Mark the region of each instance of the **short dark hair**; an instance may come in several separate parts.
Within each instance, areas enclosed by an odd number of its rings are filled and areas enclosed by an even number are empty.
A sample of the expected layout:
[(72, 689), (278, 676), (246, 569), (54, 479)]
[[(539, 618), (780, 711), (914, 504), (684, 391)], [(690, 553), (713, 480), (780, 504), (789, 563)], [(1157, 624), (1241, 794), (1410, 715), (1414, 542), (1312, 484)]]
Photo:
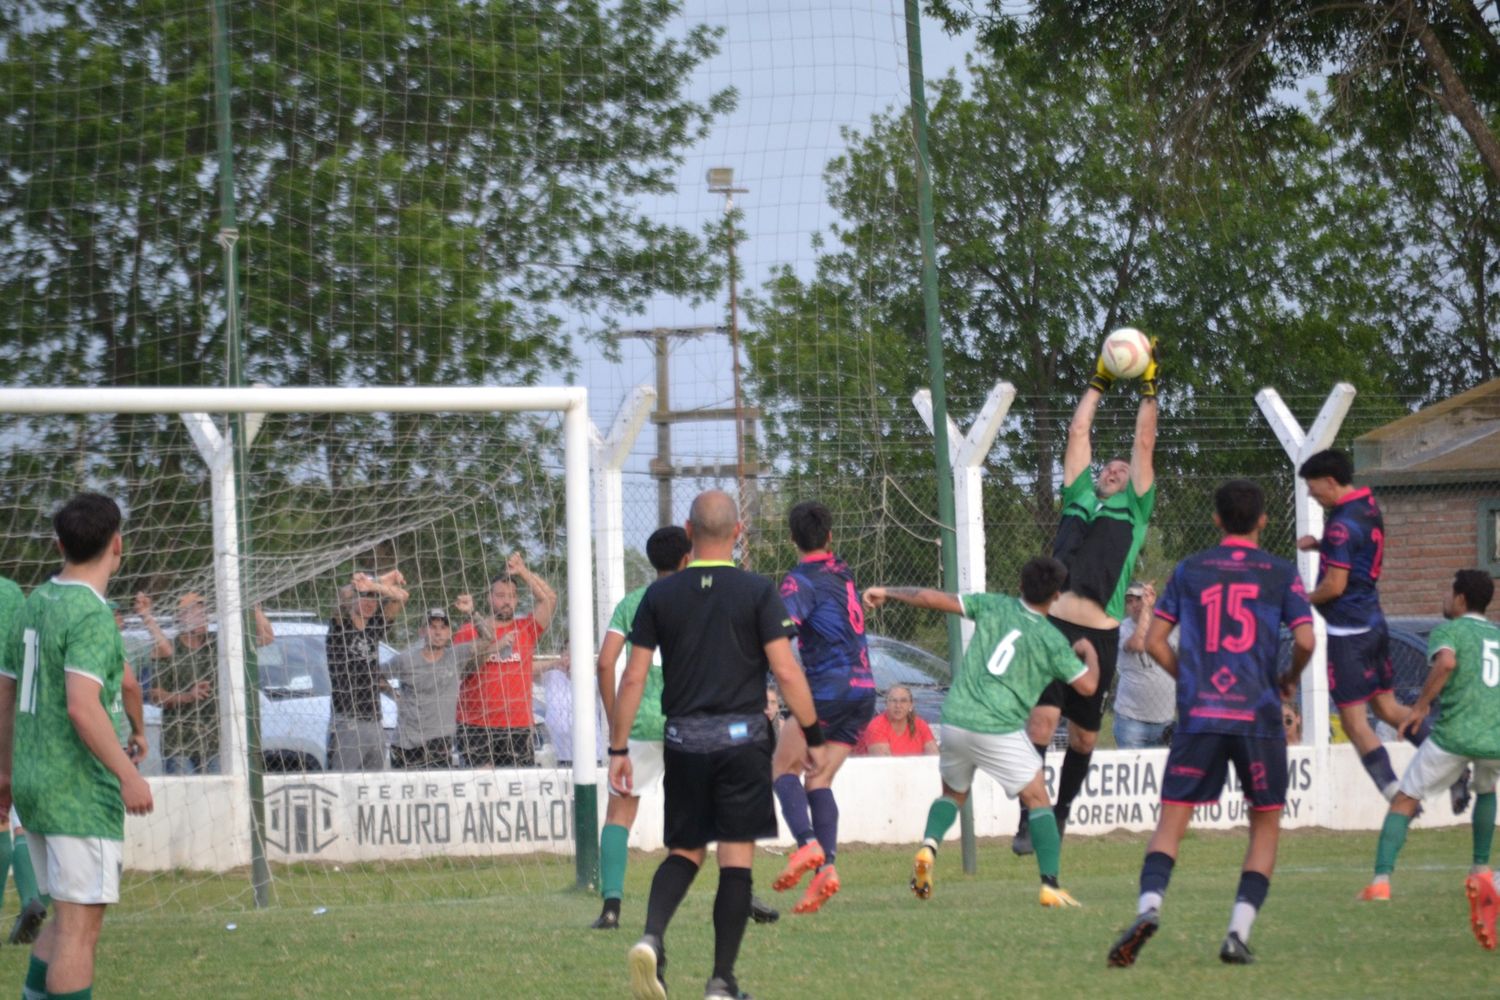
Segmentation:
[(1037, 605), (1044, 604), (1056, 597), (1067, 579), (1068, 572), (1063, 563), (1051, 557), (1037, 556), (1029, 560), (1021, 569), (1020, 580), (1022, 597), (1028, 604)]
[(513, 576), (506, 572), (502, 572), (492, 577), (490, 581), (491, 589), (496, 583), (505, 582), (517, 587), (519, 589)]
[(1336, 449), (1327, 449), (1310, 456), (1298, 469), (1298, 476), (1304, 479), (1332, 477), (1338, 484), (1346, 486), (1353, 482), (1354, 466), (1349, 454)]
[(67, 561), (73, 564), (89, 563), (99, 556), (121, 528), (122, 515), (118, 505), (112, 498), (98, 493), (86, 492), (72, 497), (54, 515), (53, 526)]
[(795, 505), (791, 510), (788, 517), (789, 528), (794, 542), (801, 552), (810, 552), (824, 547), (830, 539), (833, 520), (831, 513), (825, 505), (817, 501), (803, 501)]
[(691, 543), (684, 528), (674, 525), (660, 528), (653, 532), (646, 542), (645, 550), (648, 559), (653, 567), (659, 572), (667, 572), (677, 569), (683, 557), (691, 551)]
[(1264, 492), (1258, 484), (1248, 479), (1235, 479), (1224, 483), (1215, 491), (1214, 498), (1215, 509), (1225, 532), (1235, 535), (1245, 535), (1253, 531), (1265, 509)]
[(1456, 572), (1453, 583), (1453, 593), (1464, 597), (1467, 611), (1481, 613), (1487, 609), (1494, 595), (1494, 580), (1487, 571), (1476, 569), (1464, 569)]

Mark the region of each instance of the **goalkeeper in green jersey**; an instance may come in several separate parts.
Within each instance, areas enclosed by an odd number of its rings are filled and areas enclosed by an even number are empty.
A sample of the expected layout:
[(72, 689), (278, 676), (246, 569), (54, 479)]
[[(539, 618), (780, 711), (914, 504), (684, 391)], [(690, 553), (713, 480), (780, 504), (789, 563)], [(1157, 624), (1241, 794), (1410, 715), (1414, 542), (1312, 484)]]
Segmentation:
[(1058, 680), (1085, 697), (1093, 694), (1099, 680), (1099, 660), (1093, 645), (1083, 638), (1071, 644), (1046, 618), (1068, 574), (1057, 559), (1036, 557), (1027, 562), (1021, 572), (1021, 599), (1001, 594), (952, 594), (921, 588), (870, 587), (864, 593), (865, 604), (873, 610), (892, 600), (971, 618), (976, 629), (943, 706), (939, 765), (942, 793), (929, 810), (924, 839), (915, 856), (911, 889), (921, 899), (930, 898), (936, 851), (969, 794), (975, 771), (982, 770), (1030, 811), (1030, 825), (1041, 881), (1039, 901), (1044, 907), (1059, 908), (1080, 905), (1058, 884), (1061, 838), (1044, 782), (1041, 759), (1026, 735), (1027, 718), (1044, 688)]
[(1436, 701), (1442, 712), (1403, 775), (1378, 839), (1374, 880), (1359, 896), (1366, 901), (1390, 900), (1390, 876), (1412, 820), (1424, 798), (1445, 791), (1471, 762), (1474, 768), (1473, 846), (1472, 867), (1464, 885), (1470, 902), (1471, 929), (1485, 949), (1497, 948), (1496, 923), (1500, 897), (1489, 863), (1496, 822), (1496, 785), (1500, 772), (1500, 628), (1483, 616), (1494, 595), (1494, 582), (1489, 573), (1478, 569), (1458, 570), (1443, 609), (1447, 622), (1432, 631), (1427, 649), (1431, 667), (1425, 686), (1400, 729), (1403, 736), (1418, 732)]
[(32, 592), (9, 639), (0, 671), (0, 812), (14, 805), (25, 826), (36, 865), (39, 893), (52, 896), (57, 918), (45, 925), (35, 944), (22, 993), (24, 1000), (91, 997), (95, 948), (107, 905), (118, 901), (125, 813), (146, 814), (153, 808), (151, 790), (118, 740), (112, 714), (120, 714), (125, 657), (122, 641), (103, 593), (122, 560), (121, 514), (113, 499), (87, 492), (67, 501), (54, 517), (54, 528), (64, 560), (62, 571)]

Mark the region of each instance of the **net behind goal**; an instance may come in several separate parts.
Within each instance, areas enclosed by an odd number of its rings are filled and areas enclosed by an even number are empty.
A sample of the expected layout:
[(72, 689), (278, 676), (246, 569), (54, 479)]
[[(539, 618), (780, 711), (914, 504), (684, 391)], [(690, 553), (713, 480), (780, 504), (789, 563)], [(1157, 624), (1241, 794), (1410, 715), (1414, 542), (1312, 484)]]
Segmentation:
[[(193, 906), (279, 901), (484, 895), (516, 884), (555, 887), (591, 871), (597, 832), (593, 670), (568, 673), (569, 651), (594, 649), (585, 392), (575, 389), (403, 389), (0, 390), (0, 490), (6, 492), (0, 563), (28, 591), (58, 569), (49, 516), (69, 495), (91, 489), (116, 498), (124, 513), (125, 561), (110, 587), (130, 662), (143, 687), (155, 811), (126, 823), (126, 862), (147, 898)], [(455, 718), (466, 718), (484, 739), (456, 740)], [(244, 413), (246, 448), (236, 447)]]

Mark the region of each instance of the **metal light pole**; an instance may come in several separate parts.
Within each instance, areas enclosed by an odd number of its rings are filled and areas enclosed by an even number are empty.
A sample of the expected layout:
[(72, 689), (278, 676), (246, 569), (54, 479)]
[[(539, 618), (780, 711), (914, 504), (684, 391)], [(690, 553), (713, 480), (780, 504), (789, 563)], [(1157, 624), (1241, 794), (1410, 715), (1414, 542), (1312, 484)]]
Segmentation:
[[(745, 427), (738, 325), (736, 257), (736, 238), (733, 219), (734, 195), (738, 193), (748, 193), (748, 188), (734, 186), (734, 170), (729, 167), (714, 167), (707, 170), (706, 179), (710, 193), (724, 194), (729, 266), (729, 333), (732, 362), (736, 449), (736, 483), (739, 502), (742, 508), (747, 505)], [(750, 551), (747, 543), (744, 547), (744, 568), (750, 569)]]

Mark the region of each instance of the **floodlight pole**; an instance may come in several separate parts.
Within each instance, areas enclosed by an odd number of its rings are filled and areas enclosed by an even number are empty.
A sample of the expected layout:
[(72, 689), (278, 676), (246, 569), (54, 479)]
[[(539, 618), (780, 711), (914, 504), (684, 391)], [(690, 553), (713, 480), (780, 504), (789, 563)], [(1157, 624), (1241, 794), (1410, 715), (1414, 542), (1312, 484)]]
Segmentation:
[[(943, 589), (952, 592), (958, 589), (954, 491), (950, 464), (947, 409), (930, 160), (922, 56), (919, 0), (905, 0), (909, 82), (922, 268), (921, 274), (933, 420), (934, 452)], [(972, 800), (967, 800), (960, 814), (964, 871), (971, 874), (977, 871), (977, 854), (974, 845)], [(949, 614), (947, 622), (950, 667), (956, 677), (962, 655), (962, 635), (958, 619)]]
[[(1331, 447), (1356, 395), (1355, 387), (1347, 383), (1337, 383), (1310, 428), (1306, 433), (1274, 388), (1264, 388), (1256, 394), (1256, 401), (1292, 463), (1294, 484), (1295, 530), (1297, 539), (1307, 535), (1321, 537), (1324, 524), (1324, 510), (1310, 495), (1305, 481), (1295, 473), (1311, 455)], [(1329, 744), (1329, 698), (1326, 662), (1326, 626), (1321, 613), (1314, 613), (1315, 650), (1302, 679), (1302, 716), (1311, 727), (1318, 769), (1327, 775), (1327, 751)], [(1312, 590), (1316, 584), (1319, 556), (1316, 550), (1296, 553), (1299, 572), (1307, 589)], [(1332, 799), (1328, 796), (1315, 796), (1314, 805), (1317, 825), (1327, 825)]]

